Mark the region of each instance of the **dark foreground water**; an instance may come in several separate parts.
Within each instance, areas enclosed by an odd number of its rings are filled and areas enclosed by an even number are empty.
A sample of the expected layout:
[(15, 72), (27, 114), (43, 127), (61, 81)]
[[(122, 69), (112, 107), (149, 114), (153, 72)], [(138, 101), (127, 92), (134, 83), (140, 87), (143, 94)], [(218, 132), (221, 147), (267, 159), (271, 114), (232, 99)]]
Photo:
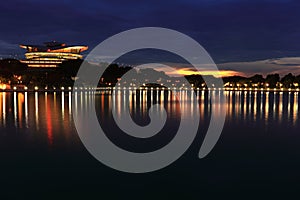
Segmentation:
[[(179, 104), (170, 93), (161, 91), (143, 91), (131, 92), (127, 91), (127, 96), (122, 92), (118, 92), (114, 95), (109, 92), (99, 92), (96, 97), (98, 118), (108, 137), (116, 144), (124, 149), (137, 152), (145, 152), (159, 149), (172, 140), (180, 122), (180, 115), (193, 121), (193, 114), (190, 110), (199, 109), (201, 118), (199, 126), (199, 133), (191, 146), (183, 156), (168, 167), (155, 172), (143, 174), (132, 174), (120, 172), (107, 167), (95, 159), (85, 148), (79, 138), (72, 120), (71, 93), (0, 93), (0, 153), (1, 159), (0, 166), (1, 180), (0, 190), (4, 200), (16, 197), (23, 199), (34, 197), (38, 199), (111, 199), (116, 197), (124, 199), (170, 199), (174, 197), (178, 199), (195, 199), (219, 197), (259, 198), (284, 197), (294, 196), (298, 193), (300, 185), (300, 129), (298, 104), (299, 100), (297, 92), (226, 92), (227, 105), (226, 103), (227, 117), (222, 134), (216, 146), (208, 156), (202, 159), (198, 158), (199, 149), (208, 126), (210, 114), (209, 92), (198, 92), (197, 99), (187, 100), (191, 92), (181, 92), (177, 94), (183, 99), (180, 110)], [(168, 115), (167, 123), (160, 133), (150, 139), (136, 139), (122, 133), (115, 123), (111, 111), (112, 106), (117, 106), (116, 110), (121, 109), (124, 101), (128, 103), (131, 115), (137, 124), (145, 125), (150, 122), (146, 111), (153, 103), (160, 103), (164, 105)], [(83, 92), (77, 94), (76, 107), (91, 96)]]

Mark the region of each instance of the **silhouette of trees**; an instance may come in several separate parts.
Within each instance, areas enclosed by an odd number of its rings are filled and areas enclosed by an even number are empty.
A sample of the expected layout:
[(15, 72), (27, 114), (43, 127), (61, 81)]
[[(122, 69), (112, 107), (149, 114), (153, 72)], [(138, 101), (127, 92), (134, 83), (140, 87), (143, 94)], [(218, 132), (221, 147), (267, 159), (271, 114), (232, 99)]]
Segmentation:
[[(4, 59), (0, 61), (0, 83), (17, 84), (23, 84), (29, 86), (50, 86), (48, 87), (72, 86), (75, 79), (81, 77), (76, 77), (78, 71), (84, 60), (73, 60), (65, 61), (56, 68), (47, 69), (37, 68), (29, 68), (18, 60), (12, 59)], [(114, 86), (119, 80), (125, 86), (131, 86), (144, 83), (147, 84), (157, 84), (162, 85), (166, 82), (173, 83), (174, 86), (182, 86), (181, 81), (182, 77), (170, 77), (163, 72), (159, 72), (152, 69), (134, 69), (129, 75), (127, 72), (133, 68), (129, 67), (121, 67), (116, 64), (111, 64), (103, 73), (102, 77), (99, 77), (99, 82), (98, 86)], [(259, 74), (249, 77), (237, 76), (223, 77), (223, 80), (226, 87), (239, 88), (244, 88), (248, 87), (253, 88), (300, 88), (300, 75), (295, 76), (291, 73), (286, 74), (280, 80), (280, 75), (275, 73), (276, 74), (268, 74), (265, 78)], [(195, 87), (207, 87), (202, 75), (188, 75), (184, 77)], [(126, 72), (129, 77), (127, 77), (131, 82), (127, 81), (126, 83), (120, 79)], [(92, 71), (96, 67), (101, 67), (101, 66), (91, 64), (87, 62)]]
[(268, 83), (270, 88), (274, 88), (276, 87), (278, 82), (280, 81), (280, 77), (279, 74), (270, 74), (266, 76), (266, 83)]
[(281, 79), (281, 83), (282, 83), (284, 88), (290, 88), (294, 87), (293, 82), (294, 84), (295, 78), (295, 76), (290, 73), (286, 75)]

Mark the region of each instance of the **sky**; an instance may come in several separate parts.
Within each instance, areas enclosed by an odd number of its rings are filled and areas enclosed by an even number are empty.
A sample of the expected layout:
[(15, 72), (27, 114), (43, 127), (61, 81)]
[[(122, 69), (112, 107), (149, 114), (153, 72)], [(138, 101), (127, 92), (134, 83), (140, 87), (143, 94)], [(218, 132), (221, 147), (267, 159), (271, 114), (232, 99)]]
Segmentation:
[(201, 44), (208, 52), (221, 70), (236, 73), (247, 75), (258, 73), (270, 73), (277, 72), (283, 74), (289, 72), (300, 73), (300, 41), (300, 1), (294, 0), (181, 0), (165, 1), (157, 0), (147, 1), (133, 0), (129, 1), (119, 0), (53, 0), (49, 1), (39, 0), (12, 0), (0, 2), (0, 22), (1, 26), (0, 37), (0, 56), (21, 58), (25, 51), (17, 46), (21, 43), (37, 44), (47, 41), (55, 40), (64, 42), (68, 44), (86, 44), (91, 49), (107, 38), (122, 31), (134, 28), (151, 26), (169, 28), (179, 31), (191, 37)]

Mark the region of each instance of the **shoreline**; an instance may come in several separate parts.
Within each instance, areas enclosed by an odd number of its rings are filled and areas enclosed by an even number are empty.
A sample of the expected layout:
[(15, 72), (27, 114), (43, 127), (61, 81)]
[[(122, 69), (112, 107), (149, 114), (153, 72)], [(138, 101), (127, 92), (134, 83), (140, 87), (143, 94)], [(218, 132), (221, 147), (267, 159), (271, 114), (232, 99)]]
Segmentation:
[(281, 89), (275, 88), (149, 88), (144, 88), (122, 87), (99, 87), (95, 89), (89, 88), (70, 88), (72, 87), (66, 88), (66, 89), (62, 87), (63, 88), (53, 89), (41, 89), (37, 88), (31, 89), (18, 89), (20, 88), (14, 89), (16, 88), (10, 89), (0, 89), (0, 92), (86, 92), (111, 91), (115, 90), (122, 91), (126, 90), (135, 91), (145, 90), (156, 91), (192, 91), (190, 90), (199, 91), (235, 91), (262, 92), (299, 92), (300, 90), (299, 88), (279, 88)]

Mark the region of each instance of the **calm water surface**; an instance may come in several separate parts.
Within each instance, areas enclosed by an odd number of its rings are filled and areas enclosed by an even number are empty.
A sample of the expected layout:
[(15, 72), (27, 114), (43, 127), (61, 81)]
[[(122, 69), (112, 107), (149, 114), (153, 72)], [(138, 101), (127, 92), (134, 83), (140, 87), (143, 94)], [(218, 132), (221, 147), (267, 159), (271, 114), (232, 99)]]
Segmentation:
[[(224, 94), (227, 100), (226, 106), (227, 114), (225, 125), (220, 139), (211, 153), (203, 159), (198, 159), (197, 155), (209, 123), (211, 111), (210, 95), (218, 96), (218, 91), (210, 92), (197, 91), (197, 98), (190, 98), (192, 94), (188, 91), (176, 92), (177, 98), (169, 91), (118, 91), (114, 94), (109, 91), (98, 92), (96, 96), (96, 108), (99, 122), (112, 142), (124, 149), (136, 152), (146, 152), (158, 149), (169, 143), (177, 132), (181, 116), (193, 122), (193, 110), (199, 109), (200, 117), (199, 132), (193, 144), (181, 158), (171, 165), (159, 171), (145, 174), (129, 174), (116, 171), (103, 165), (92, 157), (83, 146), (77, 134), (72, 118), (72, 113), (77, 111), (71, 107), (72, 101), (72, 95), (75, 95), (75, 107), (84, 106), (83, 102), (88, 101), (93, 96), (89, 92), (79, 92), (74, 94), (70, 92), (54, 93), (34, 92), (30, 93), (24, 92), (0, 93), (0, 110), (1, 186), (1, 190), (11, 197), (33, 195), (42, 195), (48, 197), (85, 198), (95, 196), (100, 198), (129, 197), (137, 195), (143, 198), (155, 199), (168, 198), (172, 196), (187, 198), (200, 198), (205, 196), (230, 195), (242, 194), (248, 196), (254, 196), (258, 193), (269, 197), (281, 194), (287, 196), (296, 193), (300, 185), (300, 130), (298, 102), (300, 93), (296, 92), (229, 91)], [(125, 134), (117, 127), (112, 115), (111, 110), (114, 105), (116, 110), (123, 109), (123, 105), (129, 106), (131, 117), (139, 125), (143, 126), (149, 124), (148, 109), (155, 103), (162, 104), (167, 112), (167, 121), (163, 129), (156, 135), (148, 139), (136, 139)]]

